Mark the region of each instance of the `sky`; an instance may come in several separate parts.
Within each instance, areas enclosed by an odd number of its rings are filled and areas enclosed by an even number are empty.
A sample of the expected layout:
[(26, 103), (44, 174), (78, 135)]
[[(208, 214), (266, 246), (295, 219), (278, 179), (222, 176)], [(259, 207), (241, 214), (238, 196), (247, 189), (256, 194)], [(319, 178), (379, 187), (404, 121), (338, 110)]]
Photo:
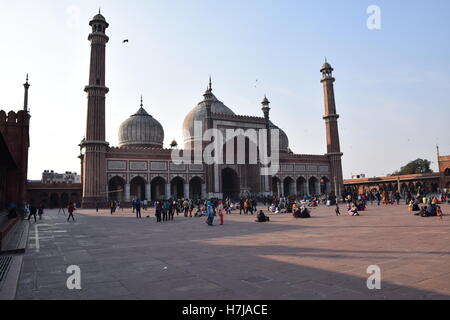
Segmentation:
[[(106, 30), (111, 42), (107, 43), (106, 84), (110, 89), (106, 102), (106, 137), (111, 146), (118, 145), (118, 129), (121, 123), (138, 110), (142, 93), (145, 109), (163, 125), (165, 132), (165, 147), (174, 139), (182, 144), (182, 125), (185, 115), (201, 101), (211, 75), (214, 95), (237, 114), (263, 116), (260, 103), (265, 93), (271, 102), (271, 120), (287, 133), (292, 151), (302, 154), (325, 154), (326, 150), (323, 91), (320, 81), (320, 68), (326, 58), (334, 68), (336, 107), (340, 115), (339, 124), (344, 176), (349, 179), (352, 173), (364, 173), (369, 177), (389, 174), (417, 157), (432, 160), (432, 169), (437, 170), (436, 145), (440, 146), (441, 155), (450, 153), (449, 133), (450, 105), (450, 4), (448, 0), (418, 1), (390, 0), (299, 1), (273, 0), (182, 1), (166, 0), (108, 0), (88, 1), (24, 0), (12, 1), (0, 0), (0, 29), (3, 33), (0, 48), (0, 110), (20, 110), (23, 106), (23, 85), (27, 72), (30, 80), (29, 103), (31, 116), (29, 166), (29, 179), (39, 180), (43, 170), (80, 172), (79, 144), (85, 134), (87, 103), (84, 87), (88, 81), (90, 44), (87, 38), (90, 31), (89, 20), (100, 10), (111, 26)], [(367, 27), (368, 9), (373, 4), (380, 8), (380, 29), (372, 30)]]

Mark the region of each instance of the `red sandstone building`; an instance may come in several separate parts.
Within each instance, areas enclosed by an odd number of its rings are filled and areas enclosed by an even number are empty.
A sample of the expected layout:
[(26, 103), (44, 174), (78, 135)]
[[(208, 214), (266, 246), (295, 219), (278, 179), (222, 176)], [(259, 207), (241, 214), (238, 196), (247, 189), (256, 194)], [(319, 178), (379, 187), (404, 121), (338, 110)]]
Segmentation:
[(449, 192), (450, 188), (450, 156), (438, 156), (438, 162), (439, 172), (427, 174), (417, 174), (397, 176), (378, 177), (370, 178), (354, 179), (344, 180), (344, 183), (346, 192), (357, 192), (361, 194), (374, 190), (393, 191), (398, 191), (402, 194), (408, 191), (414, 194), (419, 191), (423, 191), (427, 193)]
[[(288, 136), (278, 127), (270, 121), (270, 103), (266, 97), (262, 103), (263, 116), (237, 115), (213, 94), (211, 80), (201, 102), (186, 116), (183, 125), (183, 132), (185, 136), (185, 146), (183, 152), (191, 149), (200, 139), (194, 134), (194, 122), (202, 122), (204, 131), (214, 128), (223, 131), (227, 129), (243, 129), (264, 130), (279, 129), (280, 171), (272, 176), (260, 174), (261, 165), (248, 163), (231, 165), (199, 163), (193, 164), (174, 164), (171, 157), (171, 150), (163, 148), (164, 132), (162, 125), (145, 111), (142, 100), (139, 110), (123, 123), (119, 129), (119, 147), (111, 147), (105, 138), (105, 98), (109, 90), (106, 86), (105, 77), (105, 51), (109, 38), (105, 33), (109, 25), (100, 13), (89, 22), (92, 29), (88, 39), (91, 43), (91, 53), (89, 83), (85, 89), (88, 98), (86, 135), (79, 147), (83, 150), (80, 154), (83, 192), (83, 207), (93, 207), (106, 204), (109, 198), (129, 203), (133, 198), (150, 200), (176, 198), (235, 198), (246, 194), (259, 195), (317, 195), (321, 193), (340, 194), (343, 190), (342, 166), (338, 127), (338, 117), (335, 104), (333, 68), (326, 62), (320, 70), (322, 77), (321, 81), (324, 90), (326, 135), (327, 139), (327, 153), (320, 155), (309, 155), (295, 154), (290, 150)], [(200, 141), (202, 148), (206, 146)], [(234, 156), (238, 152), (233, 150)]]
[(28, 75), (24, 87), (25, 89), (23, 110), (17, 112), (11, 111), (7, 113), (0, 109), (0, 203), (0, 209), (6, 208), (9, 203), (14, 203), (21, 206), (27, 202), (27, 182), (28, 160), (28, 152), (30, 143), (29, 136), (30, 115), (28, 111), (28, 90), (30, 86), (28, 82)]

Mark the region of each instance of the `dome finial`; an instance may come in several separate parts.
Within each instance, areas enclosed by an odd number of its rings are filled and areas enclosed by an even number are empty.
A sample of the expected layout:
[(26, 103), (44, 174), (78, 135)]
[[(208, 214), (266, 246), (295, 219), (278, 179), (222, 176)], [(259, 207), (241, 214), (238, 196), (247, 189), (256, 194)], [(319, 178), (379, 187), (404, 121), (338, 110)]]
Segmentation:
[(212, 91), (212, 79), (210, 75), (209, 80), (209, 90)]
[(141, 93), (141, 98), (140, 103), (141, 101), (140, 106), (143, 107), (143, 97)]

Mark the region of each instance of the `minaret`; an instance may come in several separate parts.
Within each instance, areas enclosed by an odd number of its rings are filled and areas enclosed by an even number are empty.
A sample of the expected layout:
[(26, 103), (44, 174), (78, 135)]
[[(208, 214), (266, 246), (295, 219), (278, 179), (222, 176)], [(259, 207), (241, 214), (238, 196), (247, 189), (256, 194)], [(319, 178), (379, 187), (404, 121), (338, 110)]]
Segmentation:
[[(271, 148), (271, 143), (270, 112), (271, 108), (270, 107), (270, 101), (268, 100), (266, 95), (265, 95), (263, 100), (261, 103), (262, 105), (262, 109), (264, 116), (266, 124), (267, 136), (266, 135), (267, 143), (267, 155), (270, 157), (272, 153)], [(265, 176), (264, 177), (264, 193), (267, 195), (272, 195), (273, 188), (272, 183), (272, 177), (267, 175)]]
[(326, 156), (328, 157), (330, 163), (330, 167), (332, 191), (336, 196), (342, 195), (343, 187), (343, 179), (341, 157), (342, 159), (343, 154), (340, 149), (339, 133), (338, 128), (338, 120), (339, 116), (336, 112), (335, 98), (334, 93), (334, 86), (335, 78), (333, 78), (332, 73), (334, 70), (326, 60), (320, 71), (322, 75), (321, 83), (323, 84), (325, 105), (325, 114), (323, 118), (326, 124), (327, 150)]
[(89, 23), (92, 28), (92, 32), (87, 39), (91, 42), (90, 72), (89, 77), (89, 83), (85, 88), (88, 98), (86, 133), (85, 141), (83, 143), (83, 147), (85, 148), (83, 177), (83, 201), (82, 206), (85, 208), (94, 208), (97, 203), (100, 207), (106, 205), (107, 197), (107, 188), (106, 165), (105, 153), (109, 144), (105, 140), (105, 97), (109, 90), (105, 85), (105, 47), (109, 39), (105, 32), (109, 25), (103, 16), (99, 12)]
[(24, 98), (24, 103), (23, 110), (27, 112), (28, 112), (28, 91), (30, 87), (30, 84), (28, 82), (28, 73), (26, 76), (26, 83), (24, 84), (23, 85), (25, 89)]
[[(205, 126), (204, 131), (206, 131), (213, 128), (212, 112), (211, 107), (212, 109), (212, 102), (213, 98), (212, 89), (212, 81), (210, 76), (209, 85), (204, 95), (204, 99), (206, 103), (206, 114), (204, 126)], [(208, 198), (212, 198), (215, 190), (214, 186), (215, 184), (214, 169), (214, 165), (206, 165), (206, 190)], [(209, 141), (204, 141), (202, 149), (204, 150), (206, 146), (211, 142)]]

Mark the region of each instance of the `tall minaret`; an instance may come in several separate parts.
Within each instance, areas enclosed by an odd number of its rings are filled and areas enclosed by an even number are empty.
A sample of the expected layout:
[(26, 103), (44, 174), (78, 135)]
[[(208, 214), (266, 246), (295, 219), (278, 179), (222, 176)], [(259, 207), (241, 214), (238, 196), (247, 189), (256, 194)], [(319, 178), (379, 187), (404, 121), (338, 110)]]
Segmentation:
[(23, 110), (28, 112), (28, 91), (30, 87), (30, 84), (28, 82), (28, 73), (26, 76), (26, 82), (27, 83), (23, 84), (25, 90), (24, 95), (24, 103)]
[(334, 70), (329, 63), (325, 61), (325, 63), (320, 70), (322, 74), (321, 84), (323, 84), (325, 105), (325, 114), (323, 118), (326, 124), (327, 150), (326, 156), (328, 157), (330, 164), (332, 192), (333, 193), (338, 196), (342, 194), (343, 190), (343, 179), (341, 157), (342, 159), (343, 154), (340, 149), (339, 133), (338, 128), (338, 120), (339, 116), (336, 112), (335, 98), (334, 93), (334, 86), (335, 78), (333, 78), (332, 73)]
[(89, 84), (85, 88), (88, 98), (87, 122), (86, 127), (86, 136), (82, 146), (85, 148), (83, 178), (83, 202), (82, 204), (84, 208), (94, 208), (97, 203), (100, 207), (106, 205), (107, 197), (107, 193), (106, 160), (105, 156), (106, 150), (109, 144), (105, 141), (105, 97), (109, 90), (105, 85), (105, 47), (109, 39), (105, 32), (109, 25), (103, 16), (99, 12), (89, 23), (92, 28), (92, 32), (87, 39), (91, 42), (90, 72), (89, 77)]

